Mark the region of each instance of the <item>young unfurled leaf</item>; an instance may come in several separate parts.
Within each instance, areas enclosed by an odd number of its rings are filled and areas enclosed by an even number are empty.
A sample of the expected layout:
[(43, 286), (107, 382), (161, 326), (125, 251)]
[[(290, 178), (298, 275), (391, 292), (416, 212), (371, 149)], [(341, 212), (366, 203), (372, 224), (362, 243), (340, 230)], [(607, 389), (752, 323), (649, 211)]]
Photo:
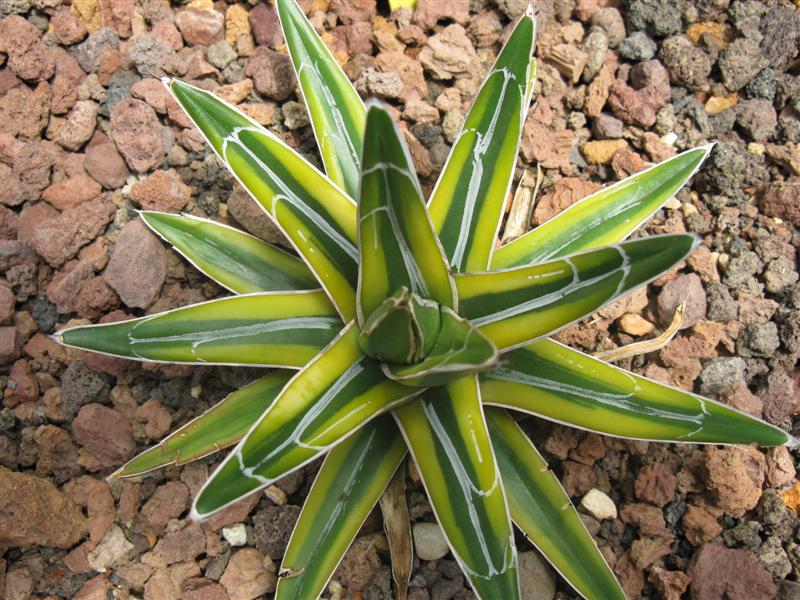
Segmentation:
[(421, 397), (394, 411), (418, 468), (437, 519), (453, 552), (479, 598), (490, 599), (499, 598), (513, 600), (520, 596), (517, 574), (516, 552), (503, 488), (482, 412), (476, 377), (471, 374), (445, 386), (431, 388)]
[(501, 350), (515, 347), (556, 331), (574, 321), (586, 316), (629, 291), (652, 280), (682, 260), (696, 245), (697, 239), (692, 235), (677, 234), (651, 237), (593, 250), (529, 267), (521, 267), (502, 271), (460, 275), (456, 279), (462, 314)]
[(200, 518), (207, 517), (253, 491), (265, 487), (284, 475), (296, 469), (334, 446), (372, 418), (413, 397), (420, 391), (394, 382), (385, 377), (378, 363), (362, 354), (358, 342), (358, 330), (351, 321), (336, 339), (290, 381), (273, 403), (207, 481), (196, 497), (193, 506), (193, 515)]
[(523, 124), (530, 100), (530, 74), (533, 69), (533, 56), (535, 25), (532, 15), (524, 15), (520, 19), (483, 84), (465, 120), (429, 202), (431, 219), (453, 268), (456, 272), (483, 271), (489, 267), (490, 259), (512, 177)]
[(307, 497), (283, 558), (275, 600), (304, 600), (318, 597), (363, 523), (376, 504), (406, 454), (406, 445), (391, 416), (385, 414), (368, 424), (333, 449), (326, 458)]
[(251, 294), (220, 299), (126, 321), (65, 329), (56, 334), (58, 341), (70, 346), (137, 360), (182, 363), (276, 366), (301, 368), (335, 337), (342, 327), (341, 321), (324, 292), (317, 291)]
[(421, 297), (449, 307), (455, 307), (455, 290), (446, 260), (428, 217), (412, 162), (396, 126), (386, 109), (377, 104), (372, 104), (367, 112), (358, 213), (359, 223), (359, 258), (358, 315), (360, 325), (385, 301), (402, 287)]
[(430, 351), (422, 360), (408, 365), (384, 363), (383, 368), (388, 377), (406, 385), (421, 387), (444, 385), (462, 377), (466, 374), (483, 372), (492, 368), (498, 363), (500, 356), (494, 345), (476, 328), (468, 321), (462, 318), (449, 308), (440, 307), (440, 328)]
[(489, 431), (506, 492), (512, 520), (553, 565), (560, 574), (585, 598), (601, 600), (625, 600), (626, 596), (555, 475), (524, 433), (505, 410), (486, 407), (485, 413)]
[(243, 294), (256, 292), (302, 290), (316, 289), (320, 287), (315, 277), (303, 261), (272, 245), (237, 229), (205, 219), (189, 215), (180, 215), (144, 210), (141, 215), (145, 223), (202, 272), (221, 285), (236, 293)]
[(794, 442), (791, 437), (779, 428), (712, 400), (650, 380), (549, 340), (542, 340), (504, 355), (504, 365), (481, 377), (481, 392), (484, 402), (523, 411), (561, 423), (609, 435), (658, 441), (708, 443), (745, 444), (755, 442), (763, 446), (776, 446)]

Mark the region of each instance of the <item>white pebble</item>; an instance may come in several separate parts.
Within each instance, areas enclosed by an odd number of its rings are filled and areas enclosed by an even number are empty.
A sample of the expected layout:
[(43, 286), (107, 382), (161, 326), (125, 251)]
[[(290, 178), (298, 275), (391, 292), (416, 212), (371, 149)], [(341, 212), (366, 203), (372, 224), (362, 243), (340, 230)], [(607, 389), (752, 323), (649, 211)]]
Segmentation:
[(617, 508), (612, 499), (605, 493), (595, 488), (593, 488), (583, 497), (580, 504), (588, 512), (593, 516), (600, 520), (617, 518)]
[(242, 523), (238, 523), (231, 526), (222, 528), (222, 533), (225, 540), (233, 547), (245, 546), (247, 539), (247, 535), (246, 526)]
[(449, 552), (449, 547), (442, 531), (437, 523), (423, 522), (419, 522), (412, 525), (412, 530), (416, 552), (420, 559), (425, 560), (436, 560), (441, 558)]

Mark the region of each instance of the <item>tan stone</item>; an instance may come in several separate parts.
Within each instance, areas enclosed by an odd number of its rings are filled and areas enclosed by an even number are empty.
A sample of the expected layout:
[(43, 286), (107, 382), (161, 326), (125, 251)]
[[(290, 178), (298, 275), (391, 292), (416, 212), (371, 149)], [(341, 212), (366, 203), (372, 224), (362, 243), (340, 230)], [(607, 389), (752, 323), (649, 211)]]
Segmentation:
[(582, 148), (581, 151), (588, 163), (593, 164), (606, 164), (610, 163), (615, 153), (619, 150), (626, 149), (628, 145), (627, 141), (621, 139), (617, 140), (600, 140), (587, 142)]

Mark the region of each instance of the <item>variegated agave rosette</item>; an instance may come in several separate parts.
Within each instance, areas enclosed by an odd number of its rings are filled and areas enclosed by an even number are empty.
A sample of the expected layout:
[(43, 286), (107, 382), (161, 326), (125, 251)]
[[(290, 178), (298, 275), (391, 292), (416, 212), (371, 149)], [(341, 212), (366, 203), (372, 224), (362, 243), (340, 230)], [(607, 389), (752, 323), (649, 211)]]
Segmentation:
[(67, 329), (57, 336), (70, 346), (146, 361), (275, 367), (266, 375), (233, 394), (121, 468), (115, 476), (134, 477), (168, 464), (189, 462), (227, 446), (236, 445), (194, 498), (192, 516), (206, 517), (327, 453), (301, 514), (284, 557), (276, 598), (308, 599), (318, 596), (409, 450), (450, 547), (478, 597), (512, 599), (520, 596), (512, 521), (580, 594), (589, 599), (624, 599), (623, 592), (557, 480), (512, 415), (517, 411), (607, 435), (647, 440), (775, 446), (794, 442), (784, 431), (724, 405), (619, 369), (546, 337), (664, 273), (688, 255), (698, 242), (692, 235), (664, 235), (622, 242), (686, 183), (711, 149), (692, 149), (588, 197), (536, 229), (497, 249), (495, 243), (512, 181), (521, 132), (533, 90), (535, 22), (532, 13), (521, 17), (482, 85), (429, 200), (425, 203), (405, 142), (384, 104), (364, 103), (294, 1), (278, 1), (278, 13), (319, 146), (326, 175), (248, 117), (203, 90), (179, 81), (167, 82), (173, 94), (224, 163), (290, 240), (299, 258), (240, 231), (195, 216), (142, 212), (144, 221), (206, 275), (237, 295), (123, 322)]

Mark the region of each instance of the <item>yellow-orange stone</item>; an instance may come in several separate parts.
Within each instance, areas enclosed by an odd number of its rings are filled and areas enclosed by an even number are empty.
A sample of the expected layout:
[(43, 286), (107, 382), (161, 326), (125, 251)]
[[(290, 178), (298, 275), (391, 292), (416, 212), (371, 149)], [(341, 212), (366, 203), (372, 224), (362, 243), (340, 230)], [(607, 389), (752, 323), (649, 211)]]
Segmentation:
[(705, 104), (706, 112), (712, 116), (736, 105), (738, 100), (738, 94), (735, 92), (727, 96), (713, 96), (708, 99)]
[(711, 34), (716, 42), (722, 49), (734, 38), (733, 31), (730, 25), (724, 23), (710, 22), (700, 22), (690, 25), (686, 32), (686, 36), (694, 43), (697, 44), (702, 36), (707, 33)]
[(795, 512), (800, 512), (800, 482), (798, 480), (792, 488), (780, 494), (781, 497), (787, 507)]
[(627, 141), (619, 139), (617, 140), (600, 140), (587, 142), (581, 149), (583, 155), (587, 162), (591, 164), (606, 164), (610, 163), (614, 155), (617, 151), (628, 147)]
[(99, 0), (73, 0), (71, 7), (71, 13), (81, 19), (89, 32), (94, 32), (102, 27), (102, 18), (99, 4)]

